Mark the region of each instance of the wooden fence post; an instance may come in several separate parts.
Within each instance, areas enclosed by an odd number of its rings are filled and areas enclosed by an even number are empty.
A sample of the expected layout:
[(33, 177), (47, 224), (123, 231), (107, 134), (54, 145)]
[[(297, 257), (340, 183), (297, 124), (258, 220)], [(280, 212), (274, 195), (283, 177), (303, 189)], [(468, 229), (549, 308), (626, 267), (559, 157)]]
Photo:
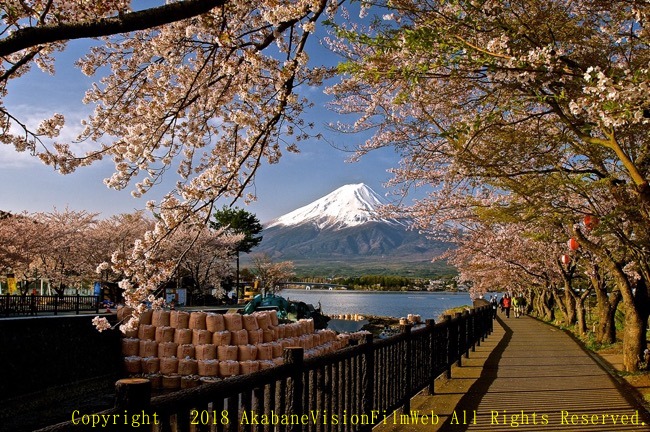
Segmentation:
[[(368, 418), (372, 418), (372, 411), (374, 407), (374, 379), (375, 375), (374, 370), (374, 353), (373, 334), (366, 334), (364, 344), (363, 358), (362, 395), (362, 410), (364, 414), (368, 415)], [(360, 430), (363, 432), (369, 432), (373, 429), (373, 424), (366, 424), (361, 426)]]
[[(487, 334), (492, 334), (492, 333), (494, 330), (494, 323), (495, 319), (491, 317), (489, 323), (489, 333)], [(495, 311), (492, 313), (496, 314), (497, 312)]]
[(411, 385), (412, 379), (412, 357), (411, 336), (412, 324), (400, 325), (400, 331), (405, 334), (405, 349), (403, 352), (403, 359), (402, 361), (405, 369), (402, 388), (404, 389), (403, 404), (402, 412), (406, 414), (410, 413), (410, 403), (412, 387)]
[[(304, 349), (301, 347), (289, 347), (284, 349), (284, 363), (291, 366), (290, 383), (287, 390), (289, 397), (287, 401), (287, 414), (291, 415), (295, 414), (300, 418), (303, 413), (303, 375)], [(301, 432), (301, 424), (292, 424), (288, 430), (292, 432)]]
[(30, 297), (30, 308), (29, 306), (30, 311), (30, 315), (37, 315), (38, 311), (37, 309), (37, 305), (36, 296), (32, 293)]
[(469, 311), (465, 310), (462, 314), (462, 331), (461, 336), (463, 340), (463, 350), (465, 354), (465, 358), (469, 358), (470, 347), (470, 343), (472, 340), (470, 337), (471, 323)]
[(446, 369), (447, 367), (446, 376), (447, 380), (452, 378), (452, 364), (453, 354), (452, 354), (454, 334), (455, 333), (452, 329), (451, 324), (451, 315), (444, 315), (444, 321), (446, 325)]
[(458, 367), (462, 366), (462, 352), (464, 351), (464, 347), (461, 343), (463, 332), (463, 321), (461, 318), (461, 313), (457, 312), (455, 315), (456, 321), (456, 325), (454, 326), (455, 330), (455, 341), (456, 347), (454, 351), (454, 355), (455, 355), (457, 359), (456, 363)]
[(480, 316), (481, 316), (476, 309), (471, 309), (469, 313), (470, 317), (471, 327), (470, 336), (472, 343), (472, 352), (476, 352), (476, 346), (480, 346), (481, 341), (480, 337), (476, 337), (480, 334), (480, 325), (481, 327)]
[(482, 311), (481, 316), (481, 341), (485, 341), (485, 338), (489, 335), (492, 324), (494, 312), (492, 309), (492, 305), (488, 306), (485, 306)]
[(432, 396), (435, 392), (435, 387), (434, 385), (436, 377), (436, 367), (437, 351), (438, 349), (435, 338), (435, 328), (434, 330), (435, 323), (435, 319), (428, 319), (425, 321), (427, 330), (429, 333), (430, 359), (431, 363), (430, 372), (431, 376), (429, 378), (428, 394)]
[(134, 411), (147, 409), (149, 407), (151, 399), (151, 381), (144, 378), (125, 378), (117, 381), (115, 385), (115, 408)]

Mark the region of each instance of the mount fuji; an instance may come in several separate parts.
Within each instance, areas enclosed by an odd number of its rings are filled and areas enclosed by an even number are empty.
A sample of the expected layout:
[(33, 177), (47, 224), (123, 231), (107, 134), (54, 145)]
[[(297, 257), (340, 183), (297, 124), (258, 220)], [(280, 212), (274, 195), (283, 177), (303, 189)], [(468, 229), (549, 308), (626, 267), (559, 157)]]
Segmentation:
[(329, 194), (309, 204), (277, 218), (265, 224), (262, 243), (253, 251), (269, 254), (274, 260), (293, 260), (297, 266), (310, 262), (360, 262), (382, 264), (389, 260), (397, 260), (401, 262), (415, 261), (429, 263), (432, 258), (449, 248), (448, 244), (431, 240), (413, 230), (409, 230), (407, 221), (382, 218), (377, 210), (386, 202), (367, 185), (361, 183), (342, 186)]
[(270, 222), (267, 227), (281, 226), (288, 227), (309, 224), (314, 226), (321, 230), (334, 229), (341, 229), (363, 225), (372, 222), (384, 222), (388, 224), (399, 223), (395, 220), (382, 219), (378, 218), (378, 208), (385, 204), (380, 196), (364, 183), (342, 186), (329, 194), (303, 207), (297, 209)]

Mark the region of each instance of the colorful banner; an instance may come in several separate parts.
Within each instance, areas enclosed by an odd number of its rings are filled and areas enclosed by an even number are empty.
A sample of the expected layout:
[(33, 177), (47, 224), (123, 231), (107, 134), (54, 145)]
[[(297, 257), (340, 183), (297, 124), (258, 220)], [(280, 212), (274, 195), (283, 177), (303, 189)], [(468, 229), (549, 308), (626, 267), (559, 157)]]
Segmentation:
[(17, 292), (17, 284), (16, 279), (13, 274), (9, 274), (11, 275), (7, 275), (8, 292), (9, 294), (13, 294)]

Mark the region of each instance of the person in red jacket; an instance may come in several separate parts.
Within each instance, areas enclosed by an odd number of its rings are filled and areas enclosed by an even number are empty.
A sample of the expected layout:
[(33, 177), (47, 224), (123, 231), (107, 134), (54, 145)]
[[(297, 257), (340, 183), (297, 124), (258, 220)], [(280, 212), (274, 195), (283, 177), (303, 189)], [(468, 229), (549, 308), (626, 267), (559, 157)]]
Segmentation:
[(510, 295), (506, 293), (503, 298), (503, 308), (505, 312), (506, 318), (509, 318), (511, 305), (512, 303)]

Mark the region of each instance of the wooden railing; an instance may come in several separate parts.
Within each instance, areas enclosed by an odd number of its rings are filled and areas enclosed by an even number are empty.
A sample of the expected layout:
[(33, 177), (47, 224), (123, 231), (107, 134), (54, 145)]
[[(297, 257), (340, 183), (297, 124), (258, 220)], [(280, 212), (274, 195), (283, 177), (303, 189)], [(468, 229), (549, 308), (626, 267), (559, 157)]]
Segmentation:
[(60, 312), (73, 312), (78, 313), (82, 311), (93, 311), (97, 313), (100, 305), (98, 296), (64, 295), (65, 296), (51, 295), (7, 295), (0, 296), (0, 316), (19, 316), (45, 314), (52, 314), (56, 315)]
[(99, 413), (94, 417), (88, 413), (74, 413), (72, 421), (42, 429), (41, 432), (95, 430), (108, 419), (102, 430), (127, 430), (136, 422), (147, 430), (170, 431), (370, 431), (374, 425), (385, 420), (389, 422), (394, 410), (410, 413), (410, 399), (424, 388), (433, 393), (435, 379), (445, 373), (451, 375), (452, 364), (459, 364), (492, 330), (492, 310), (488, 307), (481, 307), (452, 317), (447, 316), (439, 324), (430, 319), (422, 327), (403, 326), (401, 333), (387, 339), (375, 340), (369, 334), (362, 343), (327, 355), (305, 359), (302, 348), (285, 348), (283, 365), (246, 375), (234, 377), (150, 399), (146, 396), (119, 398), (115, 408)]

